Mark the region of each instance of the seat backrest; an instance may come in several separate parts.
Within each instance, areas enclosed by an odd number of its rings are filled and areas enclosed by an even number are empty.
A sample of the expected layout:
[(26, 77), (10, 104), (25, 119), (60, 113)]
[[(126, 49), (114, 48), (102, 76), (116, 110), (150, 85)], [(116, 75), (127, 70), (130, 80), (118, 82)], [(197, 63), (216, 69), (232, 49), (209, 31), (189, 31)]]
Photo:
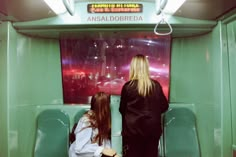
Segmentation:
[(40, 113), (37, 118), (36, 138), (34, 150), (34, 157), (67, 157), (68, 155), (69, 139), (69, 123), (70, 125), (69, 117), (67, 114), (60, 110), (54, 109), (49, 109), (51, 110), (46, 110)]
[(85, 112), (89, 110), (89, 108), (80, 108), (80, 110), (75, 114), (74, 119), (74, 123), (77, 123), (81, 117), (82, 117)]
[(171, 109), (165, 113), (164, 118), (164, 130), (163, 134), (164, 138), (164, 144), (165, 156), (168, 157), (200, 157), (200, 151), (198, 138), (196, 124), (196, 119), (194, 113), (190, 110), (186, 108), (173, 108)]

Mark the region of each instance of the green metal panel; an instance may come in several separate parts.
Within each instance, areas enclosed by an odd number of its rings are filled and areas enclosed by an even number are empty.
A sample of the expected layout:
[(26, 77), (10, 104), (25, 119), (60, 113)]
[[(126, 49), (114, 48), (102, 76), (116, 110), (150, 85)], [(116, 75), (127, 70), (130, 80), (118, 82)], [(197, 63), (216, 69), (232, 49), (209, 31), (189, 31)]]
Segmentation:
[[(57, 106), (58, 105), (62, 106), (62, 96), (61, 73), (59, 45), (58, 40), (46, 39), (33, 38), (18, 34), (9, 24), (7, 40), (9, 44), (7, 57), (8, 65), (6, 74), (8, 74), (7, 84), (8, 86), (6, 91), (9, 102), (4, 106), (8, 109), (9, 115), (9, 119), (7, 123), (9, 126), (8, 134), (9, 138), (8, 150), (9, 154), (3, 157), (32, 157), (33, 147), (35, 132), (35, 124), (38, 107), (42, 106), (53, 105)], [(5, 126), (4, 129), (8, 129)]]
[(112, 148), (114, 148), (121, 157), (122, 155), (122, 138), (121, 134), (122, 126), (122, 120), (121, 115), (119, 111), (120, 100), (120, 96), (118, 96), (112, 95), (111, 98), (111, 120), (112, 126), (111, 131), (112, 143)]
[(8, 97), (7, 93), (8, 79), (8, 72), (7, 74), (8, 62), (7, 58), (8, 54), (8, 48), (9, 44), (8, 37), (8, 28), (10, 24), (11, 23), (5, 22), (4, 23), (0, 23), (0, 156), (3, 157), (8, 157), (8, 119)]
[[(61, 68), (60, 58), (59, 41), (50, 39), (31, 38), (18, 34), (14, 34), (16, 35), (12, 35), (11, 42), (10, 54), (9, 58), (10, 62), (10, 78), (11, 104), (14, 106), (29, 104), (51, 104), (62, 103), (62, 99)], [(11, 34), (15, 33), (13, 29)]]
[[(184, 103), (192, 103), (196, 105), (197, 127), (199, 135), (201, 154), (204, 157), (223, 157), (230, 156), (229, 147), (231, 141), (225, 142), (224, 137), (227, 139), (231, 136), (230, 128), (225, 128), (224, 124), (231, 120), (229, 118), (225, 113), (229, 108), (230, 105), (227, 100), (227, 95), (222, 94), (228, 90), (227, 78), (224, 78), (223, 74), (228, 74), (223, 71), (228, 69), (224, 67), (226, 62), (227, 65), (227, 60), (222, 51), (221, 30), (219, 24), (211, 33), (201, 36), (189, 38), (179, 38), (173, 39), (172, 46), (171, 69), (170, 99), (171, 102)], [(228, 150), (223, 150), (223, 144), (226, 145)]]
[(229, 57), (230, 75), (230, 81), (231, 89), (230, 87), (231, 95), (231, 101), (232, 109), (231, 107), (232, 117), (232, 133), (233, 133), (232, 137), (233, 149), (235, 152), (236, 154), (236, 96), (235, 98), (236, 92), (236, 81), (235, 83), (236, 77), (236, 68), (235, 70), (236, 64), (236, 19), (228, 24), (227, 25), (227, 29), (228, 45)]
[(9, 151), (10, 153), (8, 157), (32, 157), (34, 144), (36, 128), (36, 113), (37, 107), (32, 104), (16, 107), (11, 107), (10, 110), (10, 119), (9, 123), (10, 127), (9, 134)]
[(221, 54), (221, 63), (220, 61), (221, 67), (221, 93), (221, 114), (222, 112), (221, 119), (221, 126), (222, 124), (221, 131), (221, 144), (222, 146), (221, 151), (221, 155), (224, 156), (232, 156), (232, 129), (231, 131), (232, 125), (231, 107), (230, 96), (230, 91), (229, 62), (229, 55), (227, 45), (227, 36), (226, 27), (220, 20), (219, 24), (220, 28), (220, 32), (221, 50), (220, 48)]

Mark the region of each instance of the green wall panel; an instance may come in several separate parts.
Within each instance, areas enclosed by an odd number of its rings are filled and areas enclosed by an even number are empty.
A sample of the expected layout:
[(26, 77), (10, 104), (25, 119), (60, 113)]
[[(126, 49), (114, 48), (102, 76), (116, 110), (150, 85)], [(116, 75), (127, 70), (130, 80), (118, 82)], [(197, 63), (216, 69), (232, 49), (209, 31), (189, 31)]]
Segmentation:
[(236, 81), (235, 83), (236, 77), (236, 68), (235, 70), (236, 64), (236, 20), (235, 20), (228, 24), (227, 23), (227, 28), (228, 46), (229, 56), (230, 74), (230, 79), (231, 89), (230, 87), (231, 95), (232, 119), (232, 134), (233, 132), (232, 138), (234, 151), (236, 151), (236, 115), (236, 96), (235, 98), (236, 92)]
[(7, 50), (8, 44), (8, 31), (9, 23), (0, 23), (0, 157), (7, 157), (8, 155), (8, 131), (8, 100), (7, 95), (8, 77), (7, 73), (8, 63), (7, 57), (8, 53), (8, 48)]
[(51, 104), (62, 103), (62, 95), (61, 72), (59, 42), (58, 40), (34, 38), (31, 38), (18, 34), (11, 40), (12, 46), (10, 49), (11, 52), (10, 57), (10, 72), (11, 76), (10, 78), (11, 84), (10, 83), (11, 98), (11, 105), (16, 106), (28, 104)]
[(10, 44), (7, 57), (8, 65), (7, 69), (8, 79), (7, 94), (9, 98), (9, 103), (5, 105), (8, 108), (9, 116), (8, 124), (9, 128), (8, 132), (9, 140), (8, 156), (3, 157), (31, 157), (32, 155), (34, 143), (35, 125), (37, 112), (40, 107), (49, 105), (62, 106), (62, 88), (60, 58), (59, 41), (54, 39), (44, 39), (28, 37), (17, 33), (11, 25), (8, 29), (9, 34), (7, 38)]
[(10, 118), (9, 145), (10, 156), (8, 157), (32, 157), (33, 150), (34, 144), (35, 136), (36, 116), (35, 118), (37, 108), (35, 106), (31, 105), (25, 105), (25, 106), (10, 108), (10, 112), (11, 114)]
[(220, 38), (221, 44), (220, 42), (221, 50), (221, 63), (220, 61), (221, 67), (221, 85), (220, 83), (221, 89), (221, 114), (222, 112), (221, 121), (221, 128), (222, 126), (221, 133), (221, 138), (222, 148), (221, 155), (224, 156), (232, 156), (232, 128), (232, 119), (230, 96), (230, 89), (229, 64), (229, 55), (227, 45), (227, 38), (226, 25), (224, 24), (220, 21), (219, 23), (220, 27)]
[[(230, 142), (227, 137), (231, 136), (230, 128), (224, 128), (223, 123), (230, 121), (229, 116), (223, 117), (225, 116), (224, 111), (228, 109), (230, 105), (226, 100), (224, 103), (224, 96), (223, 91), (227, 91), (227, 80), (223, 76), (224, 68), (223, 64), (228, 61), (222, 56), (221, 29), (221, 25), (217, 25), (211, 33), (205, 35), (188, 38), (177, 38), (173, 39), (172, 47), (171, 66), (170, 101), (174, 103), (180, 103), (195, 104), (196, 108), (197, 122), (201, 153), (203, 157), (223, 157), (230, 156), (230, 150), (229, 148)], [(224, 140), (225, 134), (229, 133), (230, 134), (226, 137), (228, 141), (227, 144)], [(227, 150), (223, 150), (223, 145), (227, 145)]]
[(216, 88), (218, 87), (213, 85), (220, 82), (220, 78), (218, 77), (219, 73), (219, 62), (220, 58), (220, 54), (216, 51), (213, 50), (213, 45), (211, 44), (212, 36), (210, 33), (209, 35), (201, 36), (193, 38), (179, 38), (173, 39), (172, 45), (171, 68), (171, 82), (170, 99), (174, 102), (179, 101), (191, 103), (204, 103), (211, 104), (217, 102), (219, 102)]

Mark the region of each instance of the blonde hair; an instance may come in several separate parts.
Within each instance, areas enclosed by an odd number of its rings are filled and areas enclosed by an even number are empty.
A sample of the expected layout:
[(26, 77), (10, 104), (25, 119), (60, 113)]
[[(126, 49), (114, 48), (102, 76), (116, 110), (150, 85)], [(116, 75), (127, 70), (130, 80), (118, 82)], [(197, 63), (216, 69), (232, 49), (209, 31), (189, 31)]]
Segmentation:
[(145, 96), (149, 94), (152, 89), (152, 82), (150, 78), (149, 69), (149, 63), (147, 59), (144, 55), (140, 54), (139, 54), (135, 56), (134, 56), (131, 61), (130, 69), (129, 78), (131, 81), (131, 85), (132, 85), (134, 80), (137, 80), (138, 82), (138, 93), (143, 96)]

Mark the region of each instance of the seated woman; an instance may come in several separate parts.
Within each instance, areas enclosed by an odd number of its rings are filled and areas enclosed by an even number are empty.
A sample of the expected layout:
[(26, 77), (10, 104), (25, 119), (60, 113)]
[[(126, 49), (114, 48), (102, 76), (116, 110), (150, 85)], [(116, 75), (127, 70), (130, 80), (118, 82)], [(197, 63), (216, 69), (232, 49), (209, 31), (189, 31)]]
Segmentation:
[(91, 100), (91, 109), (84, 114), (79, 121), (74, 132), (75, 134), (75, 140), (71, 145), (69, 149), (69, 157), (87, 157), (116, 156), (116, 152), (115, 151), (111, 149), (111, 122), (110, 101), (110, 97), (109, 95), (104, 93), (105, 92), (99, 92), (93, 96)]

